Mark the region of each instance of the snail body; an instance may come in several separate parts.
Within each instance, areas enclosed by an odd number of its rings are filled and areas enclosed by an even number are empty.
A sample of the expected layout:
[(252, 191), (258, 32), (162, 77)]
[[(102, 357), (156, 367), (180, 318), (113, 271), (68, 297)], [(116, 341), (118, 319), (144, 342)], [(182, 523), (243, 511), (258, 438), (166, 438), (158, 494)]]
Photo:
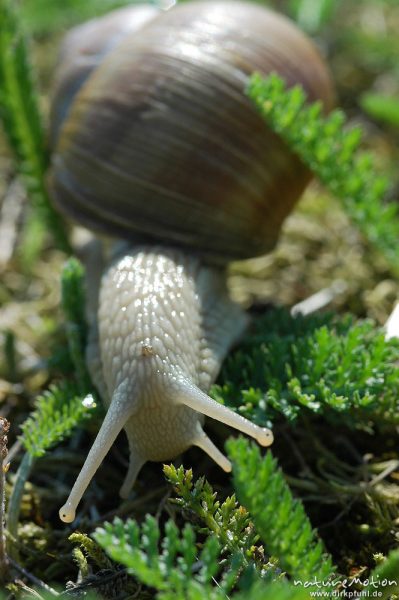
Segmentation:
[[(253, 424), (212, 399), (205, 393), (215, 379), (228, 349), (236, 341), (247, 325), (247, 317), (240, 307), (229, 299), (224, 284), (224, 280), (215, 268), (202, 265), (198, 258), (176, 249), (152, 246), (139, 246), (126, 251), (112, 263), (103, 277), (99, 299), (98, 330), (101, 359), (96, 353), (98, 349), (92, 347), (89, 363), (94, 381), (102, 380), (101, 391), (108, 409), (104, 422), (66, 504), (60, 511), (61, 519), (68, 522), (74, 519), (76, 506), (83, 492), (120, 431), (124, 428), (128, 438), (130, 454), (129, 469), (120, 491), (121, 497), (127, 497), (141, 467), (147, 460), (160, 461), (174, 458), (193, 445), (203, 448), (225, 471), (231, 471), (230, 463), (211, 441), (202, 429), (204, 414), (232, 426), (258, 439), (259, 443), (266, 446), (272, 443), (272, 433)], [(98, 358), (102, 365), (98, 369)]]
[(290, 22), (261, 7), (239, 2), (203, 2), (186, 3), (158, 15), (151, 14), (140, 27), (123, 34), (107, 54), (101, 45), (102, 62), (83, 75), (77, 54), (58, 83), (51, 132), (55, 144), (50, 185), (55, 202), (65, 214), (96, 230), (119, 236), (127, 241), (106, 267), (90, 310), (91, 329), (88, 356), (89, 369), (109, 410), (60, 516), (63, 521), (72, 522), (82, 494), (122, 428), (128, 436), (131, 463), (120, 493), (126, 498), (142, 465), (148, 460), (170, 460), (192, 445), (200, 446), (227, 472), (231, 465), (201, 429), (205, 414), (254, 437), (264, 447), (274, 440), (271, 431), (257, 426), (211, 399), (207, 394), (229, 349), (244, 332), (249, 317), (227, 295), (225, 265), (232, 259), (256, 255), (274, 247), (280, 226), (309, 180), (309, 173), (266, 126), (243, 93), (250, 74), (256, 70), (266, 73), (276, 69), (291, 83), (302, 83), (312, 99), (320, 98), (328, 110), (333, 100), (328, 72), (311, 43)]

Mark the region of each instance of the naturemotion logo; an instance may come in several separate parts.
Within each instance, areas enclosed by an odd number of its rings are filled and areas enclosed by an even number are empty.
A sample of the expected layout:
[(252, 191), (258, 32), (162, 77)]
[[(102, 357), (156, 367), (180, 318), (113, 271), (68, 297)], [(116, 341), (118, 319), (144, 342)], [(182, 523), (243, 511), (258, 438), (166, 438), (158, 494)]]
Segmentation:
[(358, 577), (343, 579), (338, 579), (318, 580), (316, 577), (312, 580), (294, 580), (294, 586), (309, 589), (309, 598), (348, 598), (352, 599), (359, 598), (381, 598), (387, 595), (382, 591), (388, 588), (393, 588), (398, 587), (399, 581), (387, 578), (382, 578), (378, 575), (372, 575), (370, 578), (362, 580)]

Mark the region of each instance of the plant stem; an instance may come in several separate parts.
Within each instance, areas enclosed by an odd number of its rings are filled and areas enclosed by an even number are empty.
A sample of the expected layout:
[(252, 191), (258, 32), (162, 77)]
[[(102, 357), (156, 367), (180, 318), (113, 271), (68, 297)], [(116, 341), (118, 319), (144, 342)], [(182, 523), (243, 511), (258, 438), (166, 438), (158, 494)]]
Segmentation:
[(16, 479), (9, 502), (7, 521), (9, 538), (9, 555), (16, 560), (18, 559), (18, 554), (15, 543), (18, 538), (18, 527), (20, 512), (20, 508), (25, 484), (29, 477), (35, 460), (33, 456), (28, 453), (26, 453), (23, 458), (16, 475)]
[(4, 463), (8, 453), (7, 446), (7, 435), (10, 425), (6, 418), (0, 417), (0, 581), (4, 582), (6, 579), (8, 571), (8, 562), (5, 541), (5, 476), (8, 466), (9, 465)]
[(14, 560), (10, 558), (10, 564), (18, 571), (37, 586), (38, 586), (46, 591), (50, 594), (54, 596), (59, 596), (59, 593), (44, 582), (35, 576), (24, 568), (18, 563)]
[(45, 176), (49, 160), (36, 89), (35, 78), (30, 60), (31, 52), (21, 26), (20, 11), (16, 9), (14, 0), (1, 0), (0, 5), (0, 108), (2, 124), (11, 148), (16, 156), (16, 167), (23, 177), (27, 191), (34, 207), (41, 220), (52, 234), (58, 248), (69, 254), (71, 249), (63, 220), (50, 203), (46, 187)]

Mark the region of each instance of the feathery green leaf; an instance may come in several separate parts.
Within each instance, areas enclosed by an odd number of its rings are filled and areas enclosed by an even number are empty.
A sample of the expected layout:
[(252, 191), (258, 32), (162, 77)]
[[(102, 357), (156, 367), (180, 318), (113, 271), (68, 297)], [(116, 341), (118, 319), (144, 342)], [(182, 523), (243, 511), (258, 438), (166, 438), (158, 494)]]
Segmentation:
[(309, 600), (309, 590), (301, 587), (296, 587), (286, 582), (276, 582), (265, 585), (262, 583), (256, 583), (250, 590), (243, 593), (240, 593), (234, 596), (234, 600)]
[(61, 289), (62, 305), (66, 320), (65, 324), (70, 355), (75, 368), (76, 379), (79, 387), (80, 393), (84, 394), (89, 392), (92, 388), (90, 377), (87, 369), (85, 357), (86, 341), (87, 334), (86, 330), (85, 309), (84, 269), (81, 263), (75, 258), (70, 258), (65, 264), (62, 272), (61, 281)]
[(272, 579), (277, 577), (275, 565), (265, 560), (263, 547), (258, 545), (259, 537), (255, 530), (248, 511), (237, 502), (234, 495), (226, 498), (223, 502), (219, 500), (211, 485), (202, 477), (193, 482), (192, 469), (185, 470), (183, 466), (177, 468), (172, 465), (164, 465), (164, 473), (167, 479), (173, 486), (179, 497), (172, 501), (186, 511), (192, 511), (201, 522), (200, 532), (209, 536), (215, 536), (221, 546), (221, 552), (224, 558), (230, 562), (236, 560), (237, 556), (241, 556), (241, 561), (244, 566), (251, 566), (264, 578)]
[(104, 569), (111, 568), (112, 564), (110, 560), (96, 542), (94, 542), (88, 535), (79, 532), (75, 532), (68, 537), (71, 542), (79, 545), (82, 551), (97, 565), (99, 569)]
[(36, 399), (36, 407), (34, 411), (21, 427), (23, 433), (20, 437), (22, 443), (31, 456), (38, 457), (44, 455), (47, 450), (70, 434), (72, 430), (90, 416), (90, 408), (94, 405), (90, 402), (86, 402), (75, 386), (67, 382), (52, 386)]
[(206, 597), (211, 597), (212, 591), (211, 581), (217, 576), (220, 569), (219, 561), (220, 549), (219, 543), (215, 537), (210, 537), (202, 544), (200, 549), (197, 544), (195, 534), (191, 525), (186, 524), (181, 534), (173, 521), (168, 521), (165, 526), (165, 533), (160, 544), (161, 532), (155, 518), (148, 514), (141, 528), (134, 520), (129, 520), (124, 523), (117, 517), (113, 523), (105, 523), (104, 527), (96, 530), (94, 537), (112, 559), (124, 565), (132, 575), (136, 576), (142, 583), (165, 593), (162, 598), (170, 598), (172, 589), (175, 598), (185, 598), (187, 589), (193, 586)]
[(376, 93), (368, 92), (361, 97), (361, 106), (365, 112), (373, 118), (386, 124), (395, 127), (399, 127), (399, 102), (398, 98), (391, 97)]
[(261, 456), (259, 447), (243, 438), (228, 441), (228, 452), (233, 464), (234, 485), (239, 499), (248, 510), (263, 541), (267, 550), (274, 556), (278, 558), (280, 566), (290, 575), (298, 580), (309, 581), (316, 577), (318, 580), (325, 581), (333, 574), (333, 566), (330, 557), (326, 554), (322, 545), (312, 528), (301, 502), (293, 498), (292, 494), (276, 461), (269, 451), (265, 457)]
[(285, 309), (273, 309), (256, 322), (256, 333), (247, 337), (241, 347), (227, 359), (222, 372), (223, 384), (212, 387), (212, 396), (261, 425), (268, 425), (278, 412), (293, 422), (303, 410), (323, 415), (334, 423), (343, 423), (352, 428), (361, 428), (368, 430), (375, 424), (391, 427), (399, 420), (399, 403), (397, 394), (399, 343), (396, 339), (386, 340), (384, 331), (370, 320), (354, 322), (351, 316), (335, 317), (331, 315), (293, 316)]
[(399, 595), (399, 550), (393, 550), (385, 560), (374, 569), (369, 578), (369, 585), (365, 588), (371, 597), (377, 590), (381, 595), (377, 596), (384, 599), (391, 598), (393, 594)]
[(20, 14), (15, 8), (15, 4), (10, 0), (0, 0), (0, 117), (10, 145), (17, 159), (17, 168), (23, 178), (32, 203), (47, 227), (52, 233), (57, 244), (62, 250), (69, 252), (70, 248), (62, 220), (50, 204), (45, 185), (45, 174), (48, 164), (48, 154), (46, 148), (44, 132), (42, 125), (32, 69), (29, 59), (29, 52), (26, 40), (22, 32), (19, 20)]
[(373, 159), (370, 154), (359, 151), (361, 132), (360, 128), (345, 129), (346, 120), (344, 114), (339, 110), (334, 110), (329, 116), (322, 116), (320, 102), (309, 105), (305, 105), (306, 95), (302, 88), (297, 86), (287, 90), (284, 81), (275, 73), (264, 79), (257, 73), (251, 77), (247, 93), (255, 103), (263, 117), (273, 130), (285, 140), (290, 147), (317, 176), (324, 185), (336, 196), (341, 199), (344, 209), (362, 233), (384, 256), (393, 273), (399, 274), (399, 217), (397, 203), (383, 203), (389, 185), (385, 178), (377, 175), (373, 167)]

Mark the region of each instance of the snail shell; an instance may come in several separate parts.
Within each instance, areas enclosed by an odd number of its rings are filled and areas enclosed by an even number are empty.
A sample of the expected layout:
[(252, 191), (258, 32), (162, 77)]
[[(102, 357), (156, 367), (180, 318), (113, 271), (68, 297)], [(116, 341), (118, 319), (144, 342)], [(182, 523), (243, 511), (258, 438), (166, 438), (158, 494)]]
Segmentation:
[(53, 148), (58, 138), (60, 128), (67, 116), (72, 102), (77, 93), (92, 72), (117, 45), (128, 35), (132, 35), (158, 14), (159, 10), (154, 6), (144, 4), (125, 7), (75, 27), (66, 37), (61, 48), (53, 89), (50, 119), (50, 143)]
[(309, 172), (269, 129), (244, 93), (249, 75), (255, 71), (266, 74), (276, 70), (290, 85), (300, 83), (311, 100), (321, 99), (327, 109), (331, 107), (333, 94), (328, 71), (314, 46), (290, 21), (260, 6), (238, 2), (187, 2), (155, 17), (152, 13), (145, 24), (132, 35), (125, 35), (87, 80), (73, 99), (54, 154), (52, 181), (53, 198), (62, 211), (91, 228), (133, 240), (155, 242), (160, 241), (195, 250), (209, 260), (221, 262), (255, 256), (271, 249), (275, 244), (281, 224), (309, 181)]

